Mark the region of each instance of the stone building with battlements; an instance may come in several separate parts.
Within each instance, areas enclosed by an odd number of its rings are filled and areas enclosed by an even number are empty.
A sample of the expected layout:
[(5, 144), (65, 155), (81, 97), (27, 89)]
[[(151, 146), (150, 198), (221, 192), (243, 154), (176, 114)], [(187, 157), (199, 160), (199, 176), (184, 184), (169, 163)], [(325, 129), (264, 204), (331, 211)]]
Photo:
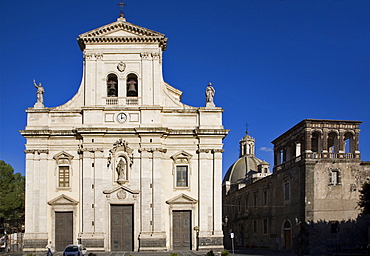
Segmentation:
[[(274, 140), (274, 165), (272, 174), (246, 183), (244, 179), (234, 184), (229, 183), (230, 177), (223, 182), (223, 217), (225, 241), (225, 246), (231, 248), (230, 232), (235, 234), (235, 245), (242, 247), (267, 247), (275, 249), (282, 249), (293, 250), (302, 255), (327, 255), (340, 248), (352, 248), (356, 246), (368, 244), (368, 225), (365, 219), (359, 217), (360, 210), (358, 204), (361, 186), (366, 181), (370, 181), (370, 162), (363, 162), (360, 158), (359, 143), (360, 121), (328, 120), (307, 119), (302, 121)], [(246, 169), (243, 175), (247, 175)]]

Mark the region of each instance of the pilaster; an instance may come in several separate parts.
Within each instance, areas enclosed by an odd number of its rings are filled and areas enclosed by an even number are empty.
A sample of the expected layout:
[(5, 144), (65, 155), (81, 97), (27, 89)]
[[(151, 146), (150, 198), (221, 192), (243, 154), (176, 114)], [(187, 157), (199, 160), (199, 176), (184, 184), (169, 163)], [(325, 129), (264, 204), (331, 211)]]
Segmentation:
[(154, 92), (153, 83), (153, 76), (152, 61), (152, 57), (150, 53), (146, 52), (142, 53), (141, 52), (142, 66), (142, 74), (141, 72), (142, 80), (141, 90), (142, 96), (142, 104), (145, 105), (153, 105), (153, 90)]
[(26, 220), (25, 218), (26, 227), (24, 239), (24, 251), (43, 251), (49, 239), (47, 231), (48, 229), (48, 224), (52, 225), (52, 223), (48, 223), (46, 219), (47, 213), (47, 169), (47, 158), (48, 150), (25, 150), (26, 156), (26, 203), (25, 207), (26, 213)]

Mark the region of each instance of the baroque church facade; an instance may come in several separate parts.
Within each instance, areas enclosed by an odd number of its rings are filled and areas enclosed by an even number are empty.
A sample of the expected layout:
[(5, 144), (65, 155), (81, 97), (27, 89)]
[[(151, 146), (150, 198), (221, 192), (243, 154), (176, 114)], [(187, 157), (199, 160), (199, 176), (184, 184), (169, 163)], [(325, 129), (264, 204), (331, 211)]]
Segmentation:
[(26, 139), (26, 194), (24, 251), (42, 251), (51, 240), (57, 251), (62, 251), (67, 244), (82, 243), (91, 251), (128, 251), (198, 249), (223, 248), (221, 197), (223, 139), (228, 133), (222, 123), (223, 109), (215, 106), (213, 99), (215, 91), (210, 83), (206, 89), (206, 103), (204, 107), (193, 107), (181, 103), (182, 92), (165, 82), (162, 75), (162, 55), (167, 45), (167, 39), (163, 34), (129, 23), (122, 15), (117, 21), (85, 33), (78, 37), (78, 43), (84, 57), (84, 68), (82, 82), (76, 95), (64, 105), (52, 108), (45, 107), (43, 103), (43, 86), (34, 82), (37, 92), (37, 104), (27, 110), (27, 126), (20, 132)]
[[(370, 162), (361, 161), (359, 146), (360, 121), (305, 119), (274, 140), (274, 161), (273, 172), (265, 175), (262, 167), (258, 169), (258, 162), (252, 154), (246, 157), (241, 146), (241, 157), (230, 167), (223, 181), (223, 211), (225, 247), (232, 248), (230, 233), (234, 233), (235, 246), (242, 247), (266, 247), (279, 250), (293, 250), (300, 255), (329, 255), (337, 250), (348, 248), (353, 250), (359, 246), (366, 246), (369, 242), (368, 228), (370, 224), (368, 219), (359, 216), (360, 212), (358, 205), (359, 197), (362, 184), (370, 180)], [(246, 136), (241, 141), (241, 145), (246, 144)]]

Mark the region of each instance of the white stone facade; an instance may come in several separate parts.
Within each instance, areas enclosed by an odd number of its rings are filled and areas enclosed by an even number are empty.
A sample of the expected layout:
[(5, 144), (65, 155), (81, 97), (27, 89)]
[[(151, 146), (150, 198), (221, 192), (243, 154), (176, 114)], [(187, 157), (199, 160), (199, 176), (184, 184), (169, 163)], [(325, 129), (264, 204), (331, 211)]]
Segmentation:
[[(117, 21), (79, 36), (78, 41), (84, 56), (84, 73), (78, 93), (66, 104), (53, 108), (40, 106), (28, 109), (27, 127), (20, 132), (26, 139), (26, 214), (25, 251), (44, 250), (48, 240), (52, 241), (58, 250), (67, 243), (83, 242), (90, 251), (135, 250), (170, 250), (178, 248), (205, 249), (222, 247), (221, 196), (223, 138), (229, 133), (222, 125), (222, 108), (214, 106), (213, 100), (204, 107), (192, 107), (181, 103), (181, 92), (162, 80), (162, 52), (166, 47), (167, 39), (164, 35), (129, 23), (121, 17)], [(127, 206), (123, 217), (132, 236), (116, 242), (114, 230), (123, 218), (112, 217), (113, 206)], [(181, 217), (186, 229), (175, 230), (174, 218), (184, 213), (190, 213), (190, 219)], [(176, 231), (189, 238), (184, 238), (181, 245), (177, 245)]]

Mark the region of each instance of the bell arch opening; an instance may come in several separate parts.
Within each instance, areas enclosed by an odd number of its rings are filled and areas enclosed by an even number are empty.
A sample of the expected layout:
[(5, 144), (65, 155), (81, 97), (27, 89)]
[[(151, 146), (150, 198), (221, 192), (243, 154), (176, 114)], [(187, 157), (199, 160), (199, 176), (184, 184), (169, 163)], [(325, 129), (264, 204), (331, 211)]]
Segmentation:
[(125, 96), (130, 97), (138, 97), (138, 79), (136, 75), (131, 73), (127, 77), (126, 83), (127, 95)]
[(110, 97), (118, 97), (118, 79), (117, 75), (113, 74), (109, 74), (107, 77), (107, 96)]

